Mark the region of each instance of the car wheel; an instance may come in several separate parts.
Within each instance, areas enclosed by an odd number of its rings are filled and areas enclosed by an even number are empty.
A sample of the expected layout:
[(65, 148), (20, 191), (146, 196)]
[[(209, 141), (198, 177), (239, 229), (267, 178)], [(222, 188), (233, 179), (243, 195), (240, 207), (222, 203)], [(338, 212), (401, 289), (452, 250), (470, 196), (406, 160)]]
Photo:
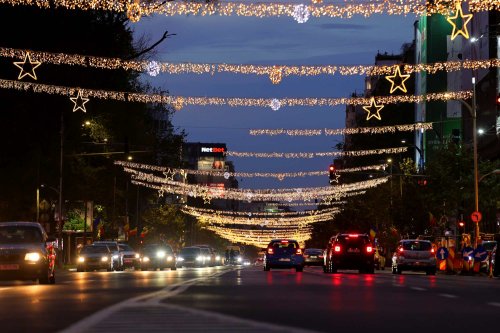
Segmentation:
[(397, 274), (401, 275), (402, 273), (402, 269), (399, 267), (397, 267), (396, 272), (397, 270)]
[(85, 270), (81, 267), (77, 267), (77, 270), (75, 271), (79, 272), (83, 272)]
[(49, 284), (50, 282), (50, 275), (51, 275), (49, 270), (47, 268), (46, 274), (43, 275), (38, 278), (39, 285), (40, 284)]
[(269, 267), (265, 265), (263, 268), (264, 271), (270, 271), (270, 268)]
[(436, 268), (430, 268), (432, 269), (428, 269), (426, 272), (426, 275), (435, 275), (436, 273)]
[(295, 268), (296, 272), (302, 272), (303, 270), (303, 266), (298, 266)]

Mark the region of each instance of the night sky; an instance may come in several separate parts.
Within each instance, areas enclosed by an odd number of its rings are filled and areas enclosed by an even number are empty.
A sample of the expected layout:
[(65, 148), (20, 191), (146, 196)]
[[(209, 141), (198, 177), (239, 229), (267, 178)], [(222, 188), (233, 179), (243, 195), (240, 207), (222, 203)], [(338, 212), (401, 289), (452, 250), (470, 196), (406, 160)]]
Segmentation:
[[(373, 65), (377, 52), (399, 54), (402, 44), (412, 42), (415, 16), (397, 16), (375, 15), (369, 18), (356, 17), (352, 19), (310, 18), (308, 22), (299, 24), (290, 17), (256, 18), (237, 17), (158, 16), (141, 19), (139, 23), (131, 24), (137, 38), (143, 37), (151, 43), (157, 42), (166, 30), (177, 35), (168, 39), (156, 48), (156, 53), (150, 60), (178, 62), (285, 65)], [(241, 108), (192, 106), (184, 108), (175, 114), (173, 120), (174, 126), (186, 129), (189, 142), (219, 142), (227, 144), (228, 150), (259, 152), (319, 152), (332, 151), (335, 144), (342, 141), (342, 137), (322, 136), (317, 137), (261, 136), (249, 136), (248, 129), (276, 128), (295, 129), (345, 128), (345, 105), (333, 107), (296, 108), (288, 107), (273, 112), (270, 108), (245, 107)], [(348, 76), (284, 77), (280, 85), (273, 85), (267, 76), (229, 74), (201, 75), (177, 75), (161, 74), (156, 77), (144, 76), (151, 84), (169, 91), (171, 95), (219, 97), (260, 97), (264, 98), (301, 97), (348, 97), (354, 92), (362, 93), (364, 76)], [(296, 159), (232, 158), (237, 172), (290, 172), (327, 170), (332, 158)], [(328, 179), (324, 177), (288, 178), (281, 182), (271, 178), (244, 178), (239, 185), (244, 188), (266, 188), (328, 186)]]

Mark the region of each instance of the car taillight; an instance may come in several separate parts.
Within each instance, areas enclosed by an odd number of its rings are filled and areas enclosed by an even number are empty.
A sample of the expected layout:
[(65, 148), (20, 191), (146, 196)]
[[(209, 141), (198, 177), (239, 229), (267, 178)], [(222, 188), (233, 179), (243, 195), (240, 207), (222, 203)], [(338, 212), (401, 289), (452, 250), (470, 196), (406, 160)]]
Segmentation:
[(432, 257), (430, 258), (435, 257), (435, 251), (433, 247), (430, 252), (430, 257)]
[(401, 246), (398, 250), (398, 253), (401, 254), (405, 251), (404, 250)]
[(368, 254), (369, 253), (372, 253), (373, 251), (373, 247), (371, 246), (367, 246), (366, 250)]
[(296, 254), (301, 255), (302, 254), (302, 250), (299, 248), (297, 248), (296, 253)]
[(273, 248), (268, 248), (267, 253), (270, 254), (274, 254)]
[(324, 256), (323, 255), (319, 255), (319, 258), (324, 258)]
[(337, 244), (334, 248), (334, 252), (340, 252), (341, 251), (341, 247), (338, 245)]

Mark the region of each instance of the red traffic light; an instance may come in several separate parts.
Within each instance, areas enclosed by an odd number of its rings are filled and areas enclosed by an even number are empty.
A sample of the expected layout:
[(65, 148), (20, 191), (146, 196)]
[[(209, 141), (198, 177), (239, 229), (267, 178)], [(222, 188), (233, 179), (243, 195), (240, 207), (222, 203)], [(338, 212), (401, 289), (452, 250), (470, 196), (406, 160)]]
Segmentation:
[(334, 164), (332, 164), (329, 166), (329, 170), (330, 172), (334, 172), (335, 171), (335, 167)]
[(463, 221), (459, 221), (458, 223), (459, 227), (463, 228), (465, 226), (465, 222)]

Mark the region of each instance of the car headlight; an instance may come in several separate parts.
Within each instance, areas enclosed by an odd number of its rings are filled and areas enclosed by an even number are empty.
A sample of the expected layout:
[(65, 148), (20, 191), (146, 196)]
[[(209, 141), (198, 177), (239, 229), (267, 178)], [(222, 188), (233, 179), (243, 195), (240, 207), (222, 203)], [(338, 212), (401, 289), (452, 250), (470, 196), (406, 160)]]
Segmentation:
[(215, 260), (216, 258), (216, 261), (220, 261), (221, 259), (221, 257), (220, 256), (216, 256)]
[(195, 259), (198, 261), (203, 261), (203, 256), (199, 256)]
[(145, 256), (146, 257), (143, 257), (142, 261), (145, 262), (149, 262), (150, 261), (149, 257)]
[(29, 252), (31, 253), (26, 253), (25, 258), (26, 261), (36, 262), (40, 260), (41, 257), (39, 253), (35, 252)]
[(206, 256), (205, 259), (206, 260), (210, 260), (210, 256)]
[(237, 257), (237, 261), (240, 262), (242, 262), (242, 258), (241, 257)]
[(166, 254), (165, 251), (158, 251), (156, 254), (157, 257), (160, 258), (164, 258)]
[(177, 261), (184, 261), (184, 258), (183, 257), (179, 257), (178, 256)]
[(108, 261), (108, 257), (107, 256), (103, 256), (102, 258), (101, 256), (101, 261), (106, 262)]
[(113, 255), (112, 257), (113, 259), (117, 259), (120, 257), (117, 255)]
[(140, 257), (140, 256), (137, 252), (135, 255), (136, 260), (137, 259), (141, 258)]
[(168, 256), (167, 259), (167, 261), (172, 261), (173, 259), (173, 257), (172, 256)]
[(85, 258), (81, 256), (79, 257), (78, 258), (78, 262), (81, 263), (85, 262)]

